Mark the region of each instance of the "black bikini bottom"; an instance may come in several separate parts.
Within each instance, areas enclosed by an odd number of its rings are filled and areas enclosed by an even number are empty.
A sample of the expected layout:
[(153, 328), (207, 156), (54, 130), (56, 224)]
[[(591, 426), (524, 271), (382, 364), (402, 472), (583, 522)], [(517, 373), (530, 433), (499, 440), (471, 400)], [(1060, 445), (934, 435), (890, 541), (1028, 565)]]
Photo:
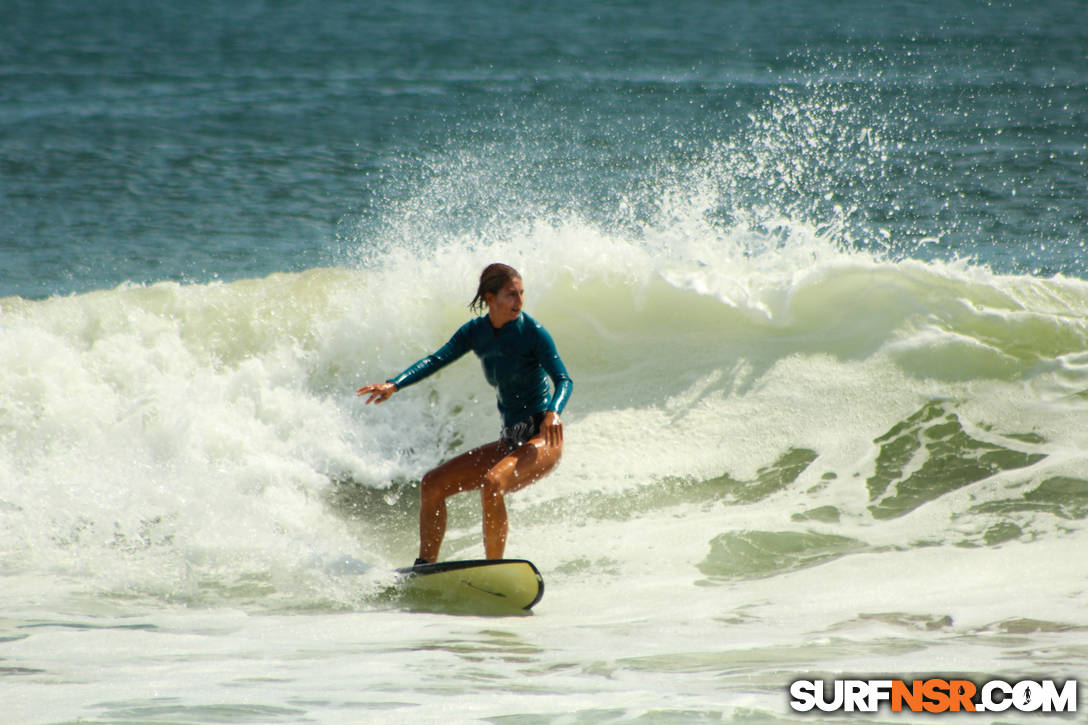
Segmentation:
[(508, 451), (512, 452), (526, 443), (540, 432), (540, 427), (545, 416), (545, 412), (540, 412), (526, 418), (510, 426), (503, 428), (499, 439), (506, 447)]

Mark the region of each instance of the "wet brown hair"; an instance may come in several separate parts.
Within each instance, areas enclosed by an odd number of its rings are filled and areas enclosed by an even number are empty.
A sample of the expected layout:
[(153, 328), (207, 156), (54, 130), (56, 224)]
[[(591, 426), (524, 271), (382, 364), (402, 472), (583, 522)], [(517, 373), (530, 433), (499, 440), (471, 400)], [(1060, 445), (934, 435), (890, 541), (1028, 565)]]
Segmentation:
[(481, 274), (476, 296), (469, 305), (469, 309), (478, 313), (483, 313), (487, 308), (485, 295), (489, 293), (496, 294), (512, 279), (521, 279), (521, 275), (511, 266), (500, 263), (493, 263), (484, 268)]

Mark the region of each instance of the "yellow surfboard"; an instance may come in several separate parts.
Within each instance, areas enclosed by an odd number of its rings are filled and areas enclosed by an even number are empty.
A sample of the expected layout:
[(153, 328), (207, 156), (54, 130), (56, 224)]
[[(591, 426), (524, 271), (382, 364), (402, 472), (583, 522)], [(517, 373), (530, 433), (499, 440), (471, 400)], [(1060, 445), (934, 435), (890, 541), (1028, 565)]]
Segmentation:
[(463, 560), (424, 564), (397, 570), (403, 578), (398, 587), (409, 606), (426, 610), (476, 614), (527, 614), (542, 597), (544, 588), (542, 575), (530, 561), (519, 559), (500, 559), (496, 560)]

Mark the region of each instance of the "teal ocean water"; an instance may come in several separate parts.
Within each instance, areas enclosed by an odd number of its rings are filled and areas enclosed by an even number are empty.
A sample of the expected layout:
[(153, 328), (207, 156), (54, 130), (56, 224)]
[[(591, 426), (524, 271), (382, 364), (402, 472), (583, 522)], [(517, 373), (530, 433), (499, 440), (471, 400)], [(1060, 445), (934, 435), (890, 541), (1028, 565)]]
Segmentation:
[[(0, 662), (5, 723), (409, 722), (572, 723), (818, 722), (788, 708), (789, 682), (827, 676), (1083, 679), (1088, 675), (1088, 261), (1088, 39), (1082, 2), (557, 2), (64, 2), (9, 0), (0, 11)], [(480, 268), (499, 259), (522, 270), (531, 314), (549, 328), (577, 385), (564, 417), (567, 450), (555, 474), (512, 497), (509, 555), (533, 559), (548, 585), (533, 617), (492, 618), (413, 612), (387, 595), (391, 569), (415, 558), (418, 477), (445, 457), (497, 436), (494, 398), (475, 363), (463, 361), (378, 408), (361, 406), (354, 388), (389, 376), (443, 343), (465, 319)], [(444, 558), (481, 557), (478, 498), (454, 498)], [(851, 722), (923, 722), (886, 710)]]

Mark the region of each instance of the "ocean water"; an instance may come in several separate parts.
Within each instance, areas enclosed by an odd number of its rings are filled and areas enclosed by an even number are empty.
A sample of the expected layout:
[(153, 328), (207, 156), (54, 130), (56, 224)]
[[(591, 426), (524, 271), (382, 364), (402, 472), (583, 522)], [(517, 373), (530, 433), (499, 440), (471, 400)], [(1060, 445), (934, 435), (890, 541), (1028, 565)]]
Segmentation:
[[(487, 2), (5, 2), (0, 12), (0, 683), (3, 723), (799, 723), (843, 720), (789, 709), (792, 680), (838, 677), (1083, 680), (1088, 674), (1088, 39), (1084, 2)], [(566, 453), (556, 473), (510, 498), (510, 555), (534, 560), (547, 588), (532, 616), (496, 618), (417, 612), (388, 594), (393, 569), (415, 558), (418, 478), (437, 462), (497, 435), (494, 395), (469, 359), (375, 407), (363, 407), (354, 388), (390, 376), (443, 343), (466, 318), (480, 268), (499, 259), (522, 270), (532, 314), (550, 329), (576, 384), (565, 418)], [(482, 557), (478, 498), (453, 498), (443, 558)], [(1012, 712), (944, 719), (1004, 723), (1047, 720)], [(850, 722), (929, 722), (930, 718), (885, 710)]]

